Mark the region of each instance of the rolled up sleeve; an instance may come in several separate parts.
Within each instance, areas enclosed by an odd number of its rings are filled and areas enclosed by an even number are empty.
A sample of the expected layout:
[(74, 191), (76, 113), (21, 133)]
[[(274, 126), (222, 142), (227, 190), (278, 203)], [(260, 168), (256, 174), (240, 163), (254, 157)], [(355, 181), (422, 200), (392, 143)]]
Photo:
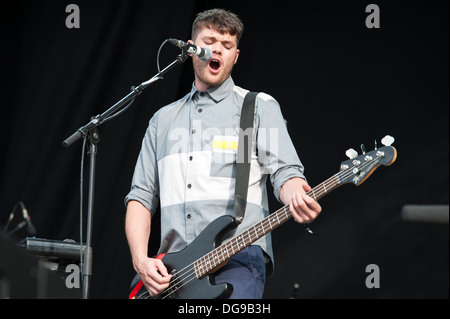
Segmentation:
[(155, 114), (150, 121), (145, 135), (142, 144), (141, 150), (137, 160), (133, 177), (130, 191), (125, 198), (125, 206), (132, 200), (136, 200), (146, 207), (152, 214), (156, 211), (159, 203), (159, 189), (158, 172), (156, 148), (156, 136), (157, 114)]

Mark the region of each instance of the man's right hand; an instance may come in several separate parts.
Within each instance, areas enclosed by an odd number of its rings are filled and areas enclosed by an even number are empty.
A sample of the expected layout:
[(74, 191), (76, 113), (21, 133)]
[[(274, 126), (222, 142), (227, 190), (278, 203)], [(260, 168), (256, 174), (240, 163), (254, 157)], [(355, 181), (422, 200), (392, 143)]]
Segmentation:
[(163, 263), (160, 259), (152, 258), (145, 258), (144, 260), (138, 261), (134, 263), (134, 267), (141, 279), (146, 288), (149, 292), (152, 297), (156, 296), (169, 286), (169, 283), (172, 277), (172, 275), (168, 273), (167, 269)]

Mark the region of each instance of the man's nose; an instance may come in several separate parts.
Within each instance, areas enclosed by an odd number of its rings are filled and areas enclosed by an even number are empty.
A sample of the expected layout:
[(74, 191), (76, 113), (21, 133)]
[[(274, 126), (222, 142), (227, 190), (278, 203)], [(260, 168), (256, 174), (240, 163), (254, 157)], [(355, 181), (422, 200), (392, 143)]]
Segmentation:
[(212, 50), (213, 54), (219, 55), (223, 54), (222, 53), (223, 48), (221, 43), (220, 42), (216, 42), (210, 46), (211, 50)]

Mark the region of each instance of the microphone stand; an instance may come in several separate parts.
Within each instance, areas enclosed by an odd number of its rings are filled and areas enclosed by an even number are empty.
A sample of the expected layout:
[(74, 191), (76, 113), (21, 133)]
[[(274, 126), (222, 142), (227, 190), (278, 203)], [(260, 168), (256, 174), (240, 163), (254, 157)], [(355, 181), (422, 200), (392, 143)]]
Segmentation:
[(92, 274), (92, 245), (91, 241), (94, 200), (95, 172), (96, 166), (96, 158), (98, 146), (100, 139), (98, 128), (101, 124), (122, 112), (131, 104), (136, 96), (142, 93), (142, 91), (150, 85), (158, 80), (163, 79), (163, 75), (176, 66), (186, 61), (189, 55), (184, 49), (181, 54), (177, 56), (176, 60), (147, 81), (143, 82), (138, 87), (132, 87), (132, 91), (115, 104), (101, 114), (94, 117), (85, 125), (81, 127), (65, 140), (63, 142), (64, 147), (68, 147), (81, 138), (88, 138), (89, 142), (89, 149), (88, 154), (90, 157), (89, 182), (89, 186), (87, 220), (87, 232), (85, 249), (83, 252), (83, 258), (82, 281), (83, 285), (82, 296), (83, 299), (88, 299), (89, 295), (90, 281)]

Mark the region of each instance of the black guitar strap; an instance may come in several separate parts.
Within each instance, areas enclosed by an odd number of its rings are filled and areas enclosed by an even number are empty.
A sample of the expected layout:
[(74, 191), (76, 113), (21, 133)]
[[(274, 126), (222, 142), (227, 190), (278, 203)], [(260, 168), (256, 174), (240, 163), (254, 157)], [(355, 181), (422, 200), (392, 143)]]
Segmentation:
[(250, 165), (251, 161), (252, 145), (254, 114), (256, 97), (259, 92), (248, 92), (245, 97), (241, 112), (240, 125), (240, 129), (238, 143), (235, 192), (234, 201), (234, 210), (237, 224), (240, 224), (243, 220), (247, 203), (247, 196), (249, 181)]

